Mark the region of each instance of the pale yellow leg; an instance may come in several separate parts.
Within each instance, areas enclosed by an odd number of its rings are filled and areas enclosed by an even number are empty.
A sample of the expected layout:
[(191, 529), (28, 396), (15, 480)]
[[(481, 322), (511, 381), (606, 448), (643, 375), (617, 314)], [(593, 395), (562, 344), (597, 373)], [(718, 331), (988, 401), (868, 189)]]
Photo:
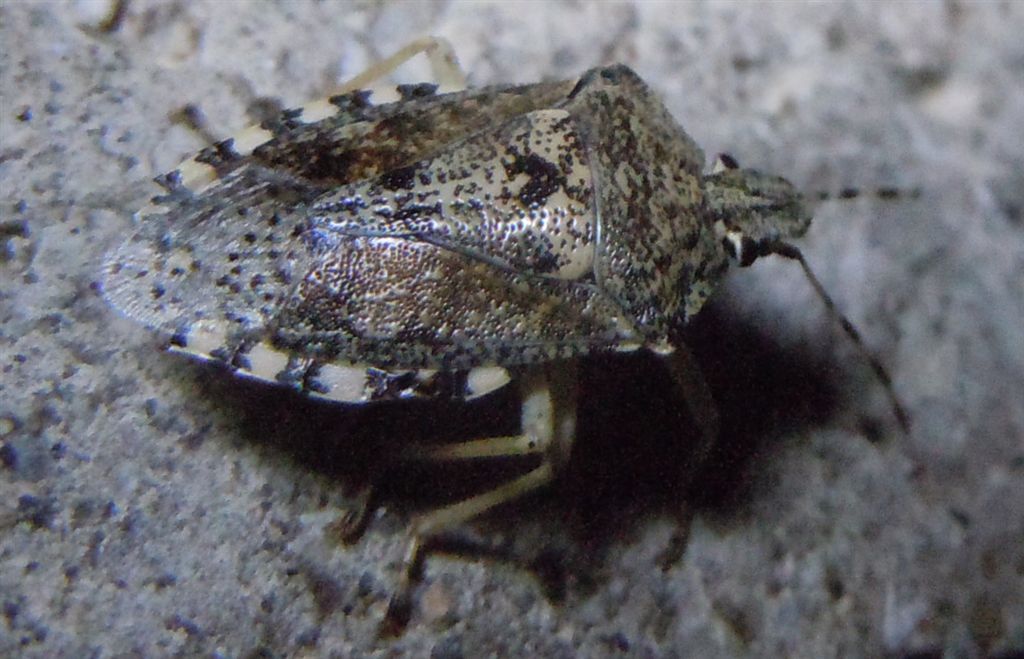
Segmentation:
[(466, 88), (466, 76), (460, 66), (450, 43), (445, 39), (438, 37), (426, 37), (411, 42), (392, 55), (372, 65), (366, 70), (339, 86), (335, 93), (346, 93), (354, 90), (367, 89), (375, 82), (387, 76), (404, 63), (419, 54), (424, 53), (429, 59), (435, 80), (441, 92), (459, 91)]
[(529, 435), (493, 437), (451, 444), (428, 445), (420, 444), (410, 444), (399, 449), (398, 461), (406, 462), (438, 462), (484, 458), (524, 456), (543, 452), (545, 448)]
[[(494, 437), (463, 442), (444, 444), (432, 444), (412, 443), (396, 447), (388, 458), (388, 465), (412, 462), (442, 462), (477, 459), (519, 457), (544, 453), (548, 449), (533, 436), (525, 435)], [(331, 527), (344, 542), (351, 542), (358, 538), (366, 526), (373, 504), (373, 492), (376, 484), (374, 479), (360, 491), (352, 508)], [(485, 508), (466, 516), (467, 520), (482, 512)], [(431, 514), (438, 514), (447, 509), (438, 510)], [(449, 508), (457, 508), (462, 504), (457, 504)]]
[(449, 446), (413, 447), (404, 451), (401, 458), (411, 460), (441, 461), (541, 454), (542, 463), (527, 473), (486, 492), (420, 516), (413, 522), (410, 541), (404, 557), (402, 576), (389, 606), (386, 624), (390, 630), (402, 626), (408, 616), (411, 603), (410, 594), (424, 557), (426, 540), (458, 526), (501, 504), (514, 500), (549, 483), (570, 453), (576, 425), (576, 375), (574, 364), (559, 364), (536, 368), (523, 377), (520, 384), (523, 396), (521, 419), (523, 434), (518, 436), (488, 438)]

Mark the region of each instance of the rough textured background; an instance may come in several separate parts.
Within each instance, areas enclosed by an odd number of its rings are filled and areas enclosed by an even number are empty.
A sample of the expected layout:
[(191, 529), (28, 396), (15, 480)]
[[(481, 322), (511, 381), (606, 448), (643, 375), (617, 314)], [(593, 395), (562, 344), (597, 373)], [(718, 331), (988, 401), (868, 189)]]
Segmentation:
[[(1024, 183), (1024, 3), (682, 4), (524, 4), (127, 1), (123, 21), (105, 32), (106, 2), (8, 2), (0, 4), (0, 273), (0, 656), (192, 656), (720, 656), (995, 655), (1024, 651)], [(344, 548), (328, 532), (383, 443), (425, 433), (461, 435), (514, 409), (506, 396), (459, 411), (427, 407), (353, 410), (317, 405), (264, 387), (239, 385), (219, 372), (156, 351), (153, 336), (110, 312), (93, 288), (101, 253), (131, 229), (131, 213), (154, 188), (148, 181), (203, 144), (169, 116), (187, 102), (199, 104), (221, 136), (240, 129), (261, 96), (299, 105), (412, 38), (432, 32), (452, 40), (474, 84), (573, 76), (592, 65), (619, 60), (639, 70), (708, 153), (729, 149), (743, 163), (783, 173), (808, 190), (877, 185), (920, 186), (918, 200), (826, 202), (802, 245), (821, 277), (889, 369), (916, 422), (909, 437), (899, 434), (870, 372), (828, 320), (793, 264), (767, 263), (735, 274), (694, 330), (693, 339), (726, 418), (719, 453), (689, 488), (683, 480), (687, 426), (676, 422), (657, 367), (645, 359), (608, 359), (589, 365), (582, 435), (572, 467), (559, 486), (474, 527), (521, 563), (438, 557), (429, 561), (410, 628), (398, 641), (377, 640), (377, 626), (396, 577), (409, 512), (444, 490), (430, 474), (397, 478), (361, 543)], [(427, 67), (411, 64), (404, 77), (422, 78)]]

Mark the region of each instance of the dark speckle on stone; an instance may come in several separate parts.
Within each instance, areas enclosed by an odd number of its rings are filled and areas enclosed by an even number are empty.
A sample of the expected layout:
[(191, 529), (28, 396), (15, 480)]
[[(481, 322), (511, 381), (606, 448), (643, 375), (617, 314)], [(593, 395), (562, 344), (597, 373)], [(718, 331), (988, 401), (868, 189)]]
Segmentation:
[(51, 497), (40, 498), (32, 495), (22, 495), (18, 501), (18, 509), (19, 519), (28, 523), (36, 529), (50, 528), (59, 509), (56, 500)]
[[(29, 226), (26, 220), (23, 219), (19, 220), (12, 220), (0, 222), (0, 238), (28, 238), (30, 234)], [(16, 212), (25, 212), (18, 209), (21, 205), (25, 204), (24, 200), (15, 205)]]
[(615, 651), (624, 653), (630, 651), (630, 643), (626, 635), (620, 631), (609, 635), (606, 639), (608, 646)]
[(859, 423), (862, 435), (872, 444), (876, 444), (882, 441), (884, 437), (884, 427), (880, 420), (874, 418), (862, 417)]
[(359, 597), (367, 597), (373, 592), (376, 580), (372, 572), (366, 571), (360, 577), (357, 584), (356, 595)]
[(99, 565), (103, 554), (103, 543), (106, 538), (105, 534), (101, 531), (95, 531), (92, 535), (89, 541), (88, 546), (84, 555), (84, 560), (89, 567), (94, 568)]
[(278, 659), (278, 655), (265, 646), (262, 645), (241, 656), (245, 659)]
[(334, 612), (340, 606), (342, 598), (342, 589), (339, 583), (330, 575), (316, 568), (308, 567), (305, 572), (309, 588), (318, 612), (323, 616), (327, 616)]
[(38, 408), (27, 426), (32, 429), (42, 429), (58, 425), (63, 419), (56, 407), (51, 404), (47, 403)]
[(837, 570), (831, 568), (826, 570), (825, 581), (826, 589), (833, 601), (837, 601), (842, 598), (846, 591), (845, 587), (840, 574)]
[(73, 528), (78, 528), (89, 522), (96, 510), (96, 505), (94, 501), (89, 499), (82, 499), (74, 504), (71, 515), (71, 523)]
[(10, 444), (5, 444), (0, 447), (0, 462), (6, 469), (15, 469), (17, 465), (17, 460), (18, 458), (16, 449)]
[(430, 659), (463, 659), (464, 655), (461, 637), (453, 634), (441, 638), (433, 647), (430, 654)]
[(320, 636), (320, 629), (315, 627), (304, 630), (296, 638), (296, 643), (301, 647), (314, 647), (318, 644)]
[(982, 650), (983, 655), (990, 656), (990, 651), (1006, 634), (1006, 625), (1004, 621), (1003, 605), (998, 599), (984, 593), (971, 598), (967, 623), (972, 635)]
[(183, 631), (187, 635), (191, 637), (201, 636), (201, 629), (195, 622), (178, 614), (176, 614), (166, 621), (165, 626), (168, 630), (179, 631)]
[(119, 527), (121, 531), (127, 535), (132, 535), (136, 533), (143, 519), (142, 513), (136, 510), (130, 510), (121, 520)]
[(12, 624), (20, 611), (20, 606), (17, 602), (9, 601), (4, 601), (2, 608), (3, 616), (7, 621), (9, 626)]
[(209, 426), (207, 425), (194, 432), (187, 434), (180, 442), (183, 447), (188, 450), (197, 450), (205, 441), (209, 432)]

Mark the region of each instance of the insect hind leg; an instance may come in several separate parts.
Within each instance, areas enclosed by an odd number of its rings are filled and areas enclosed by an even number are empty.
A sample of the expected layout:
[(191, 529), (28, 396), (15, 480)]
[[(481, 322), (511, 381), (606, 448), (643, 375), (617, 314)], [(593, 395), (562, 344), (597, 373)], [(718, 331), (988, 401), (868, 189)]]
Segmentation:
[(428, 57), (434, 78), (441, 92), (459, 91), (466, 88), (466, 75), (459, 64), (453, 48), (448, 41), (440, 37), (425, 37), (409, 43), (390, 56), (373, 64), (364, 71), (339, 86), (333, 93), (342, 94), (361, 89), (365, 89), (392, 73), (403, 64), (422, 52)]
[[(426, 37), (411, 42), (392, 55), (369, 66), (366, 70), (331, 90), (323, 99), (302, 106), (302, 121), (307, 123), (336, 113), (337, 109), (330, 101), (330, 97), (364, 89), (371, 91), (375, 104), (400, 100), (401, 96), (394, 88), (373, 90), (371, 85), (394, 71), (405, 62), (422, 53), (428, 57), (438, 92), (463, 91), (466, 87), (466, 75), (461, 68), (450, 43), (439, 37)], [(273, 134), (262, 126), (263, 119), (269, 119), (283, 112), (279, 102), (271, 99), (271, 109), (263, 107), (259, 118), (254, 118), (255, 125), (249, 127), (227, 140), (222, 140), (210, 126), (199, 105), (189, 103), (171, 115), (172, 121), (182, 124), (194, 132), (218, 154), (221, 147), (229, 157), (249, 155), (256, 148), (273, 138)], [(213, 181), (219, 176), (214, 168), (193, 158), (180, 164), (177, 169), (179, 184), (189, 189), (196, 189)]]
[(401, 458), (410, 461), (440, 461), (519, 456), (537, 454), (541, 456), (541, 463), (528, 472), (491, 490), (422, 515), (413, 524), (409, 543), (403, 561), (403, 569), (398, 586), (389, 604), (384, 630), (388, 633), (396, 632), (404, 626), (410, 616), (412, 606), (411, 591), (422, 569), (423, 562), (430, 550), (429, 541), (500, 505), (515, 500), (550, 483), (569, 456), (576, 429), (576, 372), (573, 364), (556, 364), (538, 368), (525, 374), (520, 383), (523, 399), (521, 420), (522, 434), (517, 436), (496, 437), (437, 447), (414, 446), (402, 452)]

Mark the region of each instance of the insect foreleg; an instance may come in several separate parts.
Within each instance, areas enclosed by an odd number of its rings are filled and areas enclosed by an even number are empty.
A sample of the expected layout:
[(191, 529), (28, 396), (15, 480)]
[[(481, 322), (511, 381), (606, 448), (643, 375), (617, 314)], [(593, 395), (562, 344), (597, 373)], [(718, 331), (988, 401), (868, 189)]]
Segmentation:
[(717, 440), (719, 432), (719, 414), (715, 402), (698, 363), (686, 345), (678, 341), (671, 351), (659, 354), (670, 372), (676, 386), (677, 394), (687, 407), (691, 417), (701, 432), (701, 440), (694, 464), (698, 464)]

